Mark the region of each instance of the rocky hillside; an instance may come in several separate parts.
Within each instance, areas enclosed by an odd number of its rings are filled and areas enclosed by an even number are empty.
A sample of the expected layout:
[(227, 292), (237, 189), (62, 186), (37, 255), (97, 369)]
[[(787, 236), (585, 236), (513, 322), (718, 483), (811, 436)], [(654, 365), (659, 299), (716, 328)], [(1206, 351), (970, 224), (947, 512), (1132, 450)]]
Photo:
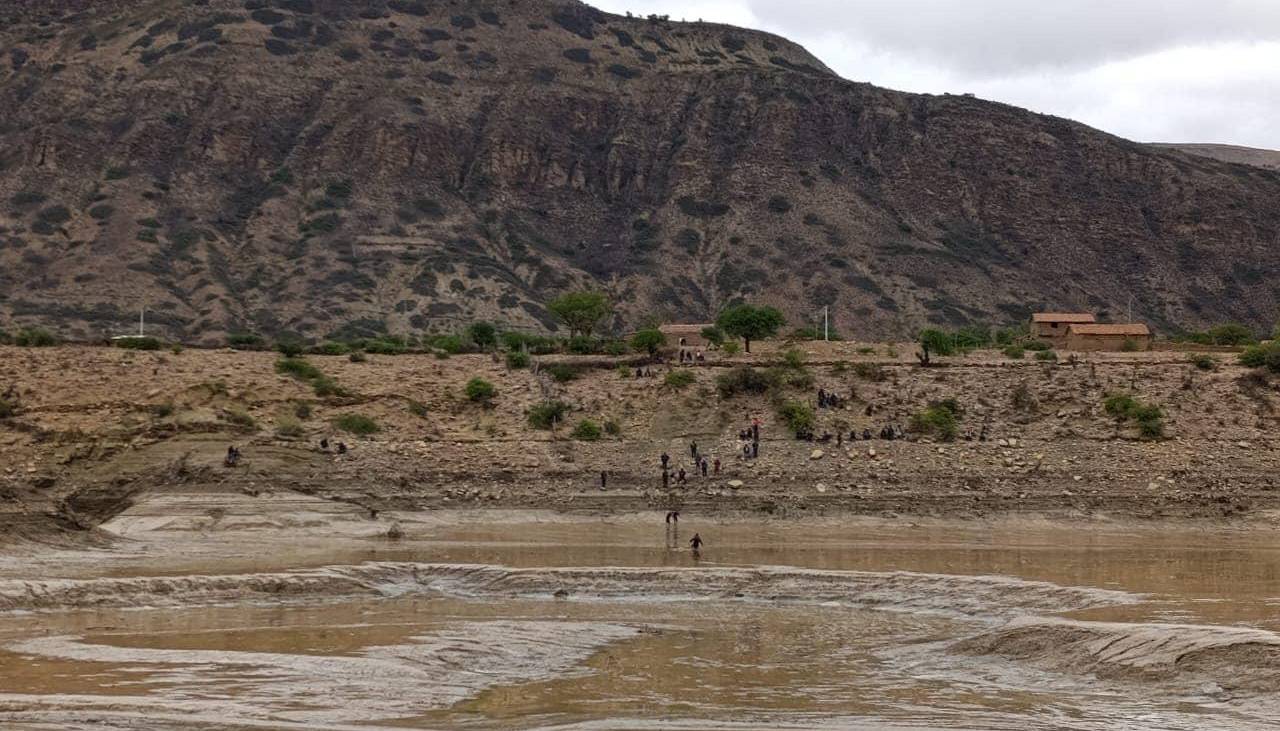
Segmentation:
[(1244, 164), (1276, 170), (1280, 170), (1280, 151), (1231, 145), (1207, 144), (1154, 144), (1153, 147), (1176, 150), (1191, 154), (1233, 163)]
[(541, 303), (566, 287), (603, 287), (620, 303), (618, 328), (653, 314), (701, 321), (738, 297), (779, 304), (797, 325), (830, 304), (837, 328), (867, 336), (903, 333), (923, 324), (1021, 320), (1035, 306), (1121, 312), (1128, 306), (1163, 329), (1233, 319), (1262, 325), (1274, 319), (1280, 299), (1280, 173), (1145, 147), (1067, 121), (966, 97), (909, 95), (842, 80), (799, 47), (775, 36), (721, 26), (613, 17), (571, 0), (16, 0), (0, 9), (0, 240), (0, 328), (39, 323), (84, 338), (120, 332), (145, 304), (168, 336), (213, 342), (229, 329), (325, 335), (451, 328), (479, 316), (533, 329), (553, 326)]

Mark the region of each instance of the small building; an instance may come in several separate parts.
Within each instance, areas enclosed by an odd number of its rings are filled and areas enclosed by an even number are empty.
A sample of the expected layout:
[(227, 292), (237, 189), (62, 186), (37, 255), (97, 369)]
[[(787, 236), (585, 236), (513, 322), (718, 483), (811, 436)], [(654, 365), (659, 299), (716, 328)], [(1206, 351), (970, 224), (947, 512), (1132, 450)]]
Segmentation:
[(1138, 323), (1126, 324), (1072, 324), (1068, 326), (1065, 349), (1072, 351), (1111, 351), (1116, 352), (1129, 350), (1146, 351), (1151, 350), (1154, 338), (1147, 325)]
[(667, 324), (657, 328), (665, 335), (668, 346), (677, 347), (683, 347), (706, 348), (709, 344), (701, 332), (706, 328), (713, 326), (709, 324)]
[(1063, 346), (1066, 341), (1068, 327), (1074, 324), (1092, 324), (1097, 322), (1095, 315), (1088, 313), (1035, 313), (1032, 317), (1030, 330), (1031, 338), (1045, 341), (1057, 347)]

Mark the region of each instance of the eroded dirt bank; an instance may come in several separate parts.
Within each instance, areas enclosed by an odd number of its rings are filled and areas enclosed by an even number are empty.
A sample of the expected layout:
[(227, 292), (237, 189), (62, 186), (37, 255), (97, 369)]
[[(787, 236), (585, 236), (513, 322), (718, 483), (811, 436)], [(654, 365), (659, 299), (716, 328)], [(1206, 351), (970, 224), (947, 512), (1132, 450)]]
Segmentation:
[[(718, 513), (909, 515), (978, 518), (1012, 514), (1060, 517), (1269, 521), (1280, 500), (1276, 384), (1218, 357), (1214, 370), (1200, 370), (1178, 353), (1081, 354), (1074, 363), (1015, 362), (986, 351), (924, 370), (911, 363), (911, 348), (817, 343), (804, 346), (812, 385), (765, 396), (721, 397), (715, 378), (738, 365), (775, 366), (780, 360), (774, 347), (693, 367), (694, 384), (679, 389), (664, 384), (665, 365), (650, 379), (597, 358), (547, 358), (539, 371), (509, 370), (494, 356), (372, 356), (365, 363), (312, 355), (308, 360), (346, 391), (342, 396), (317, 396), (310, 383), (276, 372), (276, 354), (212, 351), (137, 353), (102, 348), (0, 349), (0, 391), (8, 391), (16, 413), (0, 422), (0, 516), (5, 540), (74, 541), (145, 494), (199, 495), (235, 491), (250, 495), (308, 494), (355, 507), (373, 521), (389, 510), (426, 510), (444, 507), (544, 507), (563, 511), (613, 513), (673, 508)], [(964, 411), (960, 440), (943, 444), (924, 436), (906, 441), (797, 443), (775, 417), (774, 398), (810, 401), (819, 386), (847, 399), (843, 408), (818, 410), (818, 433), (877, 431), (886, 424), (908, 426), (912, 415), (941, 399), (954, 399)], [(1105, 414), (1103, 401), (1118, 392), (1164, 408), (1166, 438), (1141, 441), (1132, 425)], [(530, 427), (528, 408), (548, 399), (570, 404), (566, 425), (553, 432)], [(760, 458), (744, 461), (737, 433), (755, 416), (764, 422)], [(596, 442), (573, 441), (568, 431), (583, 419), (617, 424), (618, 433)], [(657, 456), (665, 451), (690, 473), (689, 484), (663, 490)], [(477, 375), (494, 383), (498, 394), (487, 407), (465, 399), (463, 385)], [(722, 462), (722, 474), (701, 478), (690, 459), (689, 443)], [(351, 414), (370, 417), (380, 431), (360, 437), (344, 432), (334, 422)], [(575, 379), (557, 383), (544, 367), (553, 360), (577, 366)], [(230, 444), (244, 454), (237, 468), (221, 464)], [(350, 446), (344, 456), (318, 448), (324, 438)], [(599, 490), (600, 471), (608, 473), (608, 491)]]

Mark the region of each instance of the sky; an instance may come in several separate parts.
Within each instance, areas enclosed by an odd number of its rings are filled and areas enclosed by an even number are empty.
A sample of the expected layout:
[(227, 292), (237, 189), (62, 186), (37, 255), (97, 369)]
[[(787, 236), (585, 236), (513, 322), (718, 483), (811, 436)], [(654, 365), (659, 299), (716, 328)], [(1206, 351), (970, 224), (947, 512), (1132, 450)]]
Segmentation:
[(800, 43), (845, 78), (906, 91), (930, 93), (967, 93), (1073, 119), (1136, 141), (1218, 143), (1280, 149), (1280, 0), (683, 0), (587, 0), (590, 4), (614, 13), (667, 14), (674, 20), (705, 20), (770, 31)]

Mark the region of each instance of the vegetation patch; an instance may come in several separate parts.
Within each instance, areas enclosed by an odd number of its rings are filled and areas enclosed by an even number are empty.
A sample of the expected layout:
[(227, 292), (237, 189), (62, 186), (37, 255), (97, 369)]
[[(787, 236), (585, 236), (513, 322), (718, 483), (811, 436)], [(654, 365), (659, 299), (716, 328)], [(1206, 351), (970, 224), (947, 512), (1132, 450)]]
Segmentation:
[(340, 430), (352, 434), (362, 436), (372, 435), (380, 432), (381, 428), (374, 419), (364, 415), (356, 414), (345, 414), (337, 417), (334, 421), (334, 426)]
[(497, 391), (493, 384), (480, 378), (473, 378), (465, 385), (464, 392), (468, 400), (481, 404), (488, 405), (496, 395)]
[(530, 408), (527, 416), (529, 424), (534, 428), (545, 430), (553, 429), (564, 420), (565, 415), (569, 412), (571, 408), (568, 404), (558, 401), (547, 401), (536, 405)]
[(137, 337), (127, 337), (115, 339), (111, 342), (115, 347), (124, 349), (146, 351), (156, 351), (160, 350), (164, 347), (164, 343), (157, 338), (146, 336), (139, 336)]
[(1164, 437), (1164, 413), (1160, 406), (1153, 404), (1145, 404), (1128, 394), (1115, 394), (1107, 398), (1104, 403), (1104, 411), (1119, 422), (1136, 425), (1141, 436), (1146, 439), (1156, 439)]
[(668, 373), (664, 379), (665, 385), (676, 390), (681, 390), (695, 383), (697, 379), (695, 374), (689, 370), (675, 370)]
[(574, 440), (591, 442), (598, 441), (602, 438), (603, 434), (601, 427), (591, 420), (583, 420), (576, 425), (570, 435)]

